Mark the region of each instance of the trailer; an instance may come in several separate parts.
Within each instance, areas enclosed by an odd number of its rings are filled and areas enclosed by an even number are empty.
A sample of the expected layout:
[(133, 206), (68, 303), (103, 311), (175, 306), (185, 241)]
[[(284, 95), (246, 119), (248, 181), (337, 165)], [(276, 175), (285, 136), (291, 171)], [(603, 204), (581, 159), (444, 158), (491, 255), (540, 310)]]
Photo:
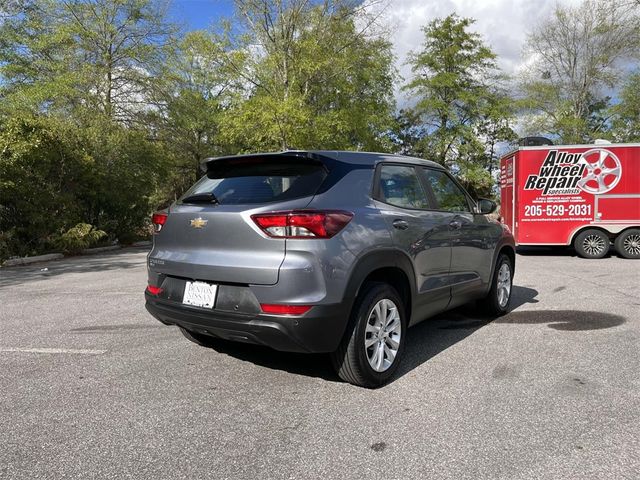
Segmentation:
[(501, 218), (513, 233), (517, 245), (543, 246), (556, 245), (573, 246), (578, 254), (585, 258), (602, 258), (608, 253), (612, 243), (620, 256), (632, 259), (640, 258), (640, 144), (623, 144), (597, 143), (592, 145), (553, 145), (521, 146), (502, 157), (500, 163)]

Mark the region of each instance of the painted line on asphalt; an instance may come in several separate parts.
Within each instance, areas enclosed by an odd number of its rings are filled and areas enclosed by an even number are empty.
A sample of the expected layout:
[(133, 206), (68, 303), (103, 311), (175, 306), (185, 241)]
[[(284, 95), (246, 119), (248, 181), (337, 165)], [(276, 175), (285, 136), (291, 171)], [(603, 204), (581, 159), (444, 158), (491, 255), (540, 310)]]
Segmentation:
[(0, 347), (0, 352), (13, 352), (26, 353), (49, 354), (70, 354), (93, 355), (98, 355), (103, 354), (107, 352), (107, 350), (79, 349), (48, 348), (4, 348)]

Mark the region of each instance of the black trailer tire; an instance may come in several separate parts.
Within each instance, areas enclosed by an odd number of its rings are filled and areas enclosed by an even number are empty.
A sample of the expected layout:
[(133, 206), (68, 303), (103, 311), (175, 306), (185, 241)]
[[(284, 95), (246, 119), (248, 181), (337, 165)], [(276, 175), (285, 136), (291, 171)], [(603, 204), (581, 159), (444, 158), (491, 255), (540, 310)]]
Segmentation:
[(610, 247), (610, 240), (606, 233), (600, 230), (594, 229), (587, 229), (577, 235), (574, 241), (574, 247), (579, 256), (588, 259), (599, 259), (608, 254)]
[(376, 388), (387, 382), (393, 375), (397, 369), (403, 353), (408, 324), (405, 305), (396, 290), (389, 284), (378, 282), (364, 284), (354, 306), (346, 332), (337, 350), (330, 355), (333, 367), (341, 379), (354, 385), (369, 388)]
[(629, 259), (640, 259), (640, 229), (633, 228), (625, 231), (618, 235), (618, 236), (615, 240), (615, 247), (618, 254), (624, 258)]

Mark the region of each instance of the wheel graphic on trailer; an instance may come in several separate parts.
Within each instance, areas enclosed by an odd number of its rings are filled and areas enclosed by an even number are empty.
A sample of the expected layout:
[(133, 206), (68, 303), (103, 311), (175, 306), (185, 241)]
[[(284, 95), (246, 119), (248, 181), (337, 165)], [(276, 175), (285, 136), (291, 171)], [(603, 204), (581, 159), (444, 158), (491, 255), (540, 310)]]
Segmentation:
[(586, 165), (586, 175), (576, 185), (587, 193), (596, 194), (603, 194), (613, 189), (618, 183), (621, 177), (622, 170), (620, 161), (615, 154), (605, 149), (596, 148), (588, 151), (583, 154), (580, 164)]

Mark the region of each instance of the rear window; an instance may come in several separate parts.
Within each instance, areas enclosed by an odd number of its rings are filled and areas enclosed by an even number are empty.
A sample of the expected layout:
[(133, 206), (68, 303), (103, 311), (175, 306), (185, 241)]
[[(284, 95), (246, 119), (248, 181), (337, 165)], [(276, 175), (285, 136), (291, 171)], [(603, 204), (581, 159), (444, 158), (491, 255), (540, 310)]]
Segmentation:
[(240, 158), (213, 162), (206, 175), (200, 179), (181, 199), (181, 203), (198, 203), (195, 201), (191, 202), (188, 198), (196, 195), (213, 194), (219, 204), (259, 204), (285, 201), (297, 198), (314, 195), (328, 174), (322, 163), (299, 158), (281, 159)]

